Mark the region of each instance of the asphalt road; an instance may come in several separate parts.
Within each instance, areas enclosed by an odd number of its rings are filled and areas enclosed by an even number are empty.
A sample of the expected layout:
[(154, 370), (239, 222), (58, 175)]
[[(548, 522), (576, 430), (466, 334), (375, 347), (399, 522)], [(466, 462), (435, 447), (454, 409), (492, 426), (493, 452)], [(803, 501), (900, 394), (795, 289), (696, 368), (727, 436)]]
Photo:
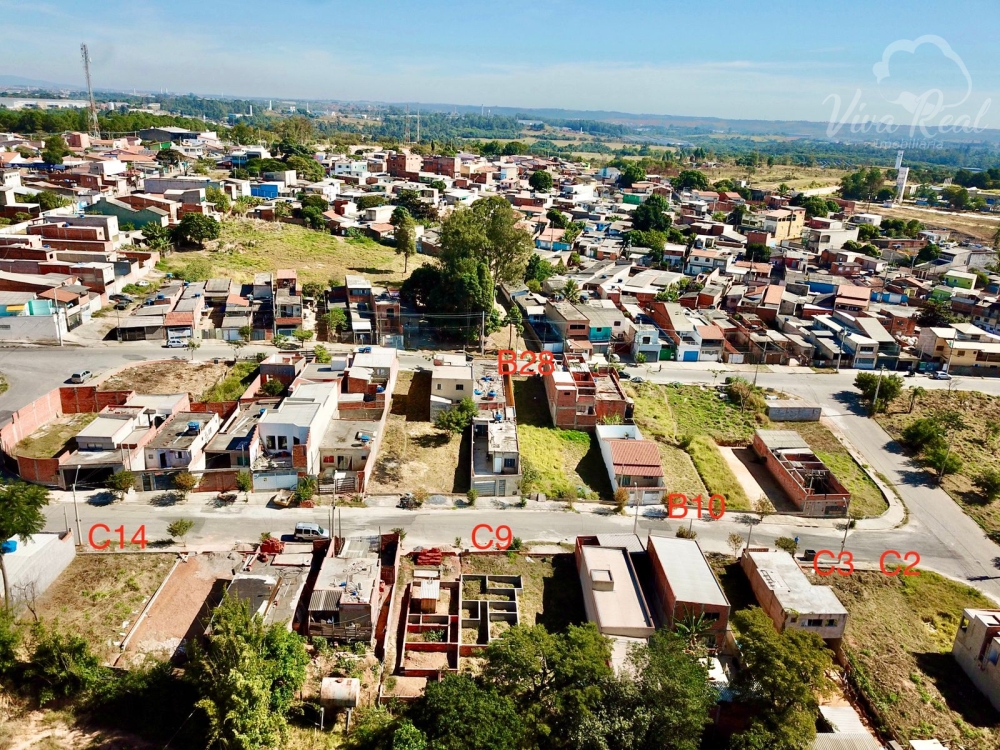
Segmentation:
[[(855, 371), (819, 374), (809, 370), (768, 372), (763, 367), (757, 376), (759, 384), (809, 399), (823, 406), (824, 415), (834, 420), (872, 467), (888, 478), (902, 496), (910, 512), (908, 524), (893, 530), (853, 530), (846, 545), (862, 561), (874, 562), (887, 549), (919, 552), (922, 565), (970, 583), (1000, 599), (1000, 551), (942, 490), (927, 483), (927, 478), (878, 425), (861, 414), (852, 385)], [(478, 510), (441, 510), (414, 512), (374, 508), (343, 510), (344, 530), (349, 532), (399, 526), (407, 530), (407, 544), (449, 544), (460, 535), (467, 546), (475, 523), (508, 523), (513, 534), (525, 540), (568, 541), (580, 533), (631, 528), (632, 520), (588, 513)], [(291, 530), (296, 519), (326, 521), (327, 510), (269, 510), (252, 505), (221, 509), (194, 506), (162, 508), (130, 502), (104, 509), (83, 505), (84, 524), (103, 522), (111, 527), (147, 525), (147, 540), (165, 537), (166, 525), (175, 518), (189, 517), (196, 522), (188, 543), (211, 545), (232, 539), (253, 540), (263, 531)], [(0, 348), (0, 371), (7, 376), (11, 389), (0, 398), (0, 417), (64, 382), (73, 370), (85, 367), (98, 373), (126, 363), (186, 354), (141, 342), (81, 348)], [(652, 382), (721, 383), (726, 374), (724, 366), (713, 364), (668, 363), (627, 368)], [(766, 523), (754, 528), (754, 538), (768, 543), (778, 536), (800, 536), (800, 548), (839, 550), (842, 533), (830, 527), (807, 528)], [(744, 516), (735, 513), (719, 521), (695, 521), (699, 537), (707, 548), (725, 552), (728, 533), (748, 531)], [(1000, 379), (958, 377), (950, 382), (918, 377), (906, 381), (929, 389), (952, 388), (1000, 394)], [(638, 528), (653, 533), (672, 533), (678, 522), (642, 518)], [(196, 352), (196, 360), (231, 354), (231, 349), (222, 342), (209, 342)], [(428, 365), (429, 355), (403, 352), (400, 359), (405, 370)], [(63, 504), (49, 508), (50, 528), (63, 528)]]

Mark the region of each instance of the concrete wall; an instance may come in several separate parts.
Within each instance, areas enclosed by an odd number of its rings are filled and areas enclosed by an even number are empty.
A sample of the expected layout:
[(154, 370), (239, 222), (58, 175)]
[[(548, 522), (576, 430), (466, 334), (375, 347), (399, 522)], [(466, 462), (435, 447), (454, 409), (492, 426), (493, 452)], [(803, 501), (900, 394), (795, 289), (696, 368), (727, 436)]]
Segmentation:
[(46, 315), (32, 315), (0, 317), (0, 341), (22, 341), (26, 340), (43, 342), (61, 342), (63, 337), (67, 332), (66, 320), (64, 311), (60, 310), (58, 314)]
[(965, 610), (952, 650), (952, 655), (979, 691), (990, 700), (995, 709), (1000, 710), (1000, 651), (993, 641), (1000, 633), (1000, 628), (989, 624), (984, 618), (995, 619), (995, 615), (1000, 615), (1000, 610)]
[[(63, 534), (45, 533), (36, 535), (23, 546), (18, 539), (18, 549), (13, 553), (5, 555), (12, 600), (17, 608), (18, 602), (23, 603), (41, 595), (58, 577), (74, 559), (76, 551), (72, 533), (68, 531)], [(3, 595), (2, 587), (0, 587), (0, 601)]]

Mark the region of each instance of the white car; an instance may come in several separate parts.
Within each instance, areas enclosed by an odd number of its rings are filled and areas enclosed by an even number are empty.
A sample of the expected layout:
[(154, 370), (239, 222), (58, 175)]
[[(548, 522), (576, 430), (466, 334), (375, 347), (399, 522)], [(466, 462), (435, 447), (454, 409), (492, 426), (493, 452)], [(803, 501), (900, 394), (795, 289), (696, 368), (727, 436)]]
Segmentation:
[(941, 380), (949, 380), (953, 378), (947, 371), (941, 370), (939, 371), (935, 371), (932, 376), (932, 379)]
[(69, 379), (71, 383), (78, 384), (82, 384), (93, 377), (93, 373), (88, 370), (81, 370), (73, 373)]
[(166, 348), (187, 348), (189, 339), (185, 338), (169, 338), (166, 344)]

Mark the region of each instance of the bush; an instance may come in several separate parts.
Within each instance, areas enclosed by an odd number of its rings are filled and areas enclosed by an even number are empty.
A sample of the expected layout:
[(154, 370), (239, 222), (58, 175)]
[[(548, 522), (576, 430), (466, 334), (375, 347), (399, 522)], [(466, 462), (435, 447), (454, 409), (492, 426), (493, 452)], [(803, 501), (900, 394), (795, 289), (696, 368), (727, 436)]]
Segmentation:
[(35, 625), (33, 631), (35, 646), (31, 658), (24, 671), (26, 682), (35, 686), (38, 691), (39, 702), (44, 705), (59, 697), (72, 697), (85, 692), (107, 677), (107, 670), (101, 667), (98, 657), (92, 653), (86, 640), (76, 634), (64, 634), (55, 629), (49, 629), (40, 623)]
[(471, 398), (465, 397), (457, 405), (446, 411), (439, 413), (435, 421), (435, 426), (439, 429), (457, 433), (461, 433), (471, 425), (473, 418), (479, 412), (478, 408)]
[(183, 471), (173, 476), (173, 483), (174, 487), (181, 496), (182, 500), (186, 499), (187, 495), (196, 487), (199, 481), (199, 478), (187, 471)]
[(474, 488), (470, 488), (467, 492), (467, 500), (469, 506), (475, 506), (476, 502), (478, 498), (478, 491)]
[(696, 539), (698, 533), (682, 525), (677, 529), (676, 534), (676, 538), (687, 539)]
[(912, 449), (918, 451), (928, 448), (940, 447), (944, 441), (941, 428), (935, 419), (929, 417), (925, 417), (913, 421), (903, 429), (901, 436), (902, 442)]
[(797, 550), (797, 543), (794, 538), (788, 537), (780, 537), (775, 540), (775, 546), (782, 550), (783, 550), (794, 556)]
[(958, 455), (957, 455), (942, 444), (927, 450), (924, 455), (924, 460), (927, 465), (933, 469), (941, 476), (956, 473), (962, 469), (962, 462)]
[(1000, 495), (1000, 470), (992, 468), (987, 468), (974, 479), (975, 486), (979, 489), (989, 502), (995, 501)]
[(626, 506), (628, 505), (629, 497), (628, 491), (624, 487), (620, 487), (614, 491), (614, 501), (617, 513), (624, 514)]
[(261, 387), (261, 392), (268, 396), (277, 397), (281, 395), (286, 391), (286, 385), (276, 378), (272, 378), (265, 382)]

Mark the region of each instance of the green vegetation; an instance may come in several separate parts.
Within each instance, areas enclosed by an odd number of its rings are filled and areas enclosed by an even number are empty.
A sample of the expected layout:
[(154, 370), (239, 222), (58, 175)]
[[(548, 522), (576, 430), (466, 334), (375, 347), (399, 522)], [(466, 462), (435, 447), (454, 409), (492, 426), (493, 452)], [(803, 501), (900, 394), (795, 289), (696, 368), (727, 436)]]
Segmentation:
[[(291, 224), (235, 219), (222, 222), (219, 240), (207, 249), (172, 254), (159, 262), (158, 269), (189, 281), (197, 281), (215, 277), (224, 277), (249, 282), (256, 272), (275, 272), (279, 268), (297, 269), (300, 282), (316, 281), (324, 283), (331, 278), (343, 279), (347, 273), (364, 273), (381, 283), (396, 284), (403, 279), (403, 259), (396, 255), (393, 248), (382, 245), (366, 237), (343, 238)], [(415, 268), (424, 259), (420, 256), (413, 258)]]
[(749, 510), (751, 506), (745, 492), (713, 440), (706, 435), (695, 435), (687, 441), (686, 449), (705, 484), (709, 493), (722, 495), (726, 500), (726, 510)]
[(670, 736), (672, 749), (697, 750), (715, 698), (702, 666), (677, 635), (661, 631), (629, 653), (631, 674), (617, 677), (608, 665), (611, 654), (610, 642), (590, 623), (554, 634), (541, 627), (515, 626), (488, 647), (480, 674), (447, 675), (442, 681), (429, 683), (424, 698), (407, 708), (397, 709), (398, 715), (380, 708), (362, 712), (347, 747), (357, 750), (397, 750), (404, 748), (438, 748), (442, 750), (488, 747), (500, 750), (598, 750), (612, 747), (624, 750), (650, 750), (663, 746), (663, 736)]
[[(766, 420), (762, 415), (758, 417), (756, 412), (748, 408), (741, 412), (738, 403), (719, 398), (719, 392), (713, 389), (694, 386), (659, 386), (644, 384), (643, 389), (665, 388), (677, 430), (681, 434), (706, 434), (718, 443), (748, 443), (752, 438), (753, 434)], [(641, 411), (637, 402), (636, 412)]]
[(472, 398), (466, 397), (453, 407), (438, 414), (435, 420), (435, 426), (439, 429), (455, 433), (460, 433), (469, 428), (473, 419), (478, 413), (478, 408)]
[(852, 685), (865, 696), (874, 709), (877, 729), (905, 743), (909, 740), (936, 738), (947, 744), (959, 744), (969, 750), (987, 750), (1000, 745), (1000, 732), (994, 710), (968, 679), (950, 653), (963, 608), (993, 608), (995, 604), (973, 588), (949, 580), (924, 569), (916, 576), (890, 578), (878, 572), (856, 572), (849, 577), (828, 579), (850, 615), (843, 645), (850, 665), (848, 675)]
[(97, 417), (97, 413), (81, 413), (70, 415), (51, 421), (20, 441), (15, 448), (15, 454), (38, 459), (53, 458), (85, 427)]
[(254, 361), (238, 361), (222, 380), (207, 390), (202, 395), (202, 400), (210, 402), (221, 402), (238, 400), (246, 390), (255, 377), (258, 370), (258, 363)]
[(1000, 503), (989, 499), (988, 484), (977, 483), (988, 470), (995, 468), (1000, 426), (1000, 398), (976, 391), (929, 390), (913, 400), (913, 413), (908, 412), (909, 404), (900, 404), (877, 417), (882, 426), (916, 455), (921, 456), (933, 477), (938, 477), (942, 468), (947, 469), (940, 481), (942, 487), (991, 538), (1000, 541)]
[(902, 392), (904, 382), (901, 376), (893, 374), (888, 375), (866, 372), (858, 372), (853, 385), (861, 391), (863, 399), (869, 404), (869, 414), (886, 412), (889, 406)]
[[(18, 481), (0, 486), (0, 537), (5, 541), (16, 537), (23, 544), (29, 541), (31, 537), (45, 528), (45, 517), (41, 509), (49, 503), (48, 490), (41, 486)], [(10, 590), (4, 553), (0, 550), (0, 570), (2, 581), (5, 609), (10, 610), (14, 608), (13, 594)]]
[(603, 482), (598, 482), (603, 465), (599, 450), (591, 436), (585, 432), (552, 428), (542, 428), (529, 425), (519, 425), (518, 432), (522, 459), (533, 467), (536, 477), (522, 483), (522, 492), (541, 492), (549, 497), (575, 499), (579, 497), (579, 488), (583, 487), (588, 496), (610, 497), (610, 487), (605, 476)]

